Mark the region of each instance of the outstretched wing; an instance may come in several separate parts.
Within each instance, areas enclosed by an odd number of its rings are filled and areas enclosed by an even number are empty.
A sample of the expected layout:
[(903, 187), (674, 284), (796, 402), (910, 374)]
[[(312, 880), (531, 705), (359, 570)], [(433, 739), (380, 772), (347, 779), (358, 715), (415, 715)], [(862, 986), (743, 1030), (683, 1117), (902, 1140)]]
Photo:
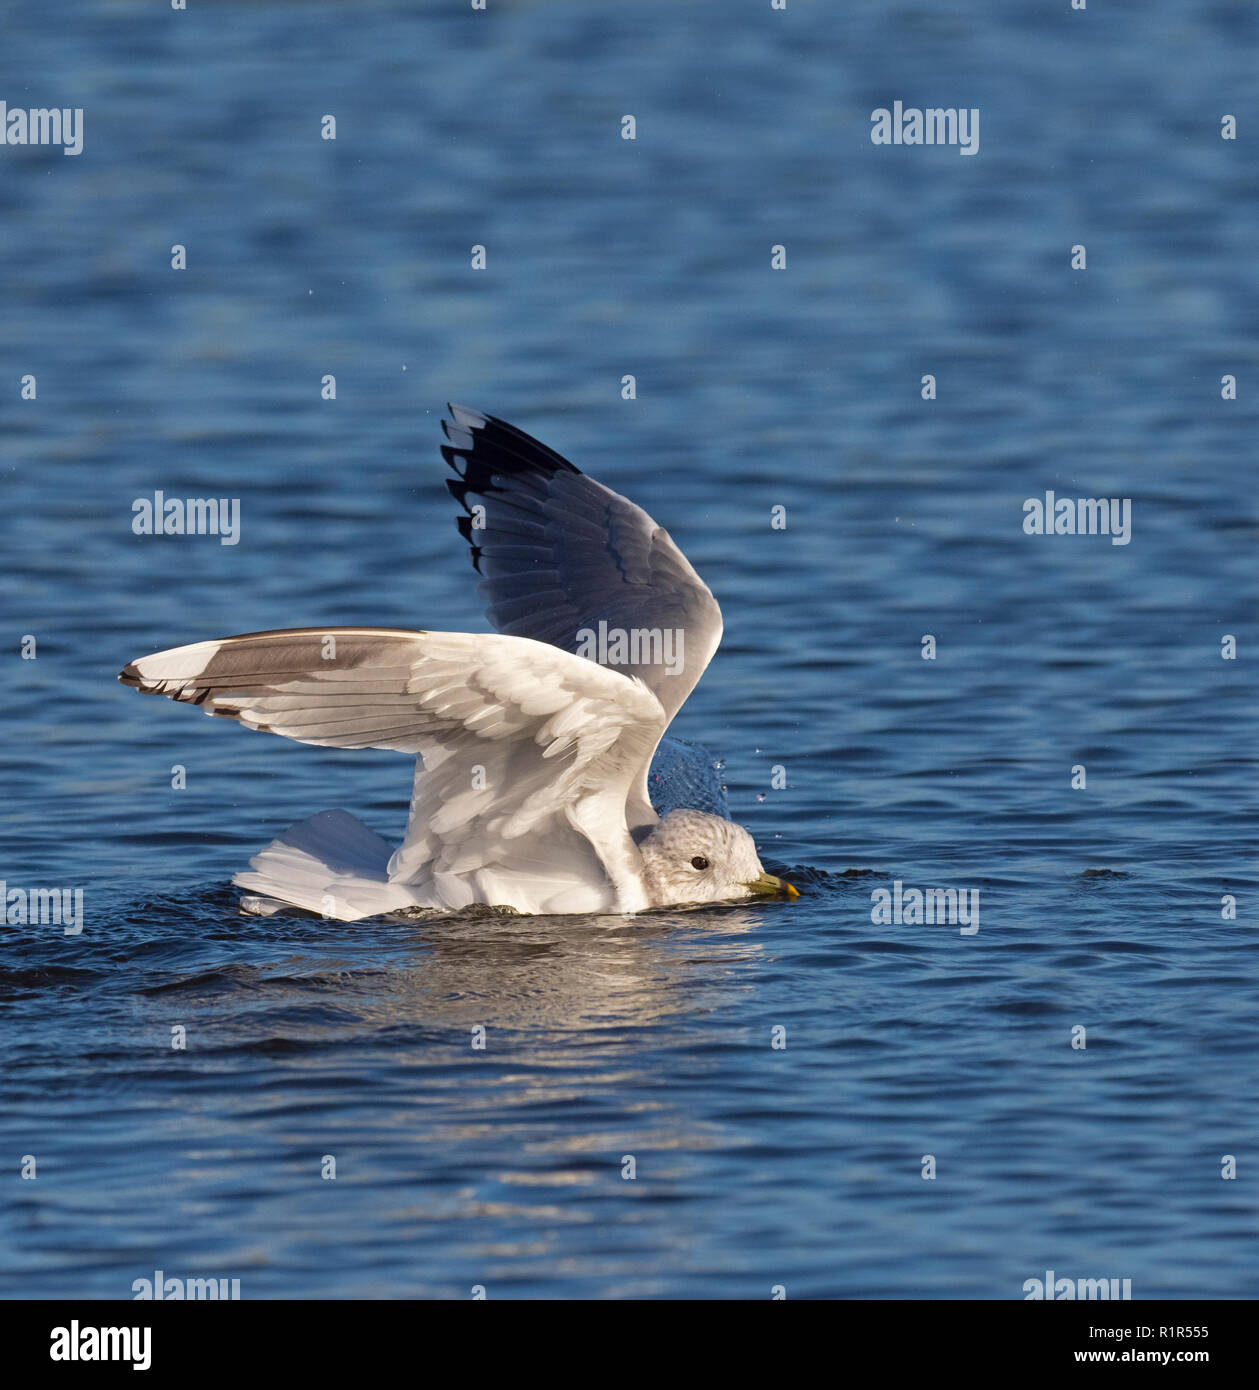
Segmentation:
[(639, 860), (626, 821), (626, 797), (640, 782), (666, 721), (658, 699), (640, 683), (543, 643), (510, 635), (419, 632), (391, 629), (333, 628), (270, 631), (189, 645), (135, 660), (119, 678), (141, 690), (200, 705), (207, 712), (303, 742), (345, 748), (388, 748), (420, 756), (407, 840), (390, 863), (390, 878), (415, 885), (438, 906), (459, 907), (475, 901), (512, 903), (533, 911), (637, 910)]
[(541, 641), (592, 658), (645, 682), (671, 720), (699, 680), (720, 642), (723, 620), (713, 595), (669, 536), (644, 510), (581, 472), (555, 452), (516, 428), (489, 415), (452, 405), (442, 455), (460, 476), (447, 485), (469, 514), (456, 519), (484, 581), (480, 587), (490, 621), (498, 631)]

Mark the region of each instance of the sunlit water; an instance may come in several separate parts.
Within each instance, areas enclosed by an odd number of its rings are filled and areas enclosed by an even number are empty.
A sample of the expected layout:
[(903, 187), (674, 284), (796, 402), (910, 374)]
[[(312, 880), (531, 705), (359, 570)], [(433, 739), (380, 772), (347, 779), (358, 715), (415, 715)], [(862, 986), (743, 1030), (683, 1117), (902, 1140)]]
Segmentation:
[[(1031, 1276), (1131, 1277), (1134, 1297), (1254, 1294), (1257, 1114), (1253, 457), (1256, 367), (1254, 7), (1222, 3), (934, 8), (791, 2), (788, 11), (710, 4), (431, 6), (225, 5), (12, 7), (0, 56), (0, 98), (86, 108), (85, 153), (0, 149), (0, 368), (6, 623), (4, 879), (83, 888), (87, 929), (5, 927), (0, 1292), (121, 1297), (151, 1272), (240, 1277), (242, 1295), (491, 1296), (1019, 1296)], [(256, 628), (351, 623), (480, 630), (485, 626), (435, 446), (446, 398), (507, 416), (647, 508), (671, 531), (723, 603), (727, 640), (675, 729), (723, 754), (732, 813), (804, 891), (801, 901), (642, 917), (348, 924), (239, 917), (229, 877), (292, 820), (342, 805), (396, 840), (406, 817), (407, 759), (298, 747), (135, 694), (113, 677), (145, 651)], [(871, 146), (868, 113), (895, 99), (981, 108), (981, 153)], [(241, 542), (132, 536), (132, 501), (155, 491), (242, 499)], [(1023, 535), (1022, 502), (1045, 493), (1132, 498), (1132, 543)], [(871, 922), (871, 893), (893, 884), (979, 889), (981, 930)], [(1218, 138), (1228, 110), (1251, 143)]]

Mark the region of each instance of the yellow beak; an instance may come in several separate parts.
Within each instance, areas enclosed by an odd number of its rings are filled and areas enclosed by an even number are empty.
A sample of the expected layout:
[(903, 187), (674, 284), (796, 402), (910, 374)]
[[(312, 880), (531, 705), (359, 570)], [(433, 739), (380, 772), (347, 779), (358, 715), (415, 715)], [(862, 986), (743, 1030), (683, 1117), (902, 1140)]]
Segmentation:
[(800, 895), (799, 891), (791, 884), (771, 874), (763, 873), (758, 878), (743, 884), (757, 897), (775, 897), (789, 899), (797, 899)]

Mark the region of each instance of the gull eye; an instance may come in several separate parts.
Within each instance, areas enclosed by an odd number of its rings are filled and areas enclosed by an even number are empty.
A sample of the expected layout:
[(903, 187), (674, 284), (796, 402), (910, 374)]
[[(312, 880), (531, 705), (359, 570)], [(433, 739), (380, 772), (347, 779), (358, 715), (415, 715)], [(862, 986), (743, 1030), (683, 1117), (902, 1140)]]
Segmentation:
[(697, 855), (691, 859), (691, 866), (697, 870), (705, 870), (709, 868), (709, 862), (707, 858)]

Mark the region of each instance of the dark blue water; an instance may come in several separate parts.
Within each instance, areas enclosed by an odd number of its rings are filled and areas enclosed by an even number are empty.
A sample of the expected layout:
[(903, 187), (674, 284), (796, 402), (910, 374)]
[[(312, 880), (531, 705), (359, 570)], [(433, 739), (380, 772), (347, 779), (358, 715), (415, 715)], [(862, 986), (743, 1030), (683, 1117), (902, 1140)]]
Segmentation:
[[(584, 4), (491, 2), (487, 14), (447, 5), (109, 4), (5, 7), (0, 94), (11, 105), (84, 107), (85, 151), (0, 147), (0, 401), (6, 669), (2, 877), (12, 886), (82, 887), (86, 929), (1, 928), (0, 1293), (124, 1297), (147, 1274), (239, 1277), (243, 1296), (719, 1296), (1019, 1297), (1032, 1276), (1129, 1277), (1134, 1297), (1254, 1296), (1257, 1091), (1255, 732), (1256, 165), (1256, 8), (1227, 0), (1068, 5)], [(806, 892), (799, 902), (605, 921), (550, 919), (424, 925), (240, 918), (229, 876), (291, 821), (341, 805), (395, 839), (406, 817), (407, 759), (300, 747), (138, 696), (113, 679), (131, 657), (200, 638), (299, 624), (485, 628), (436, 448), (447, 397), (510, 418), (653, 512), (714, 588), (726, 616), (725, 646), (674, 728), (725, 755), (731, 811)], [(893, 102), (980, 108), (980, 152), (871, 145), (870, 111)], [(132, 501), (165, 493), (241, 499), (241, 541), (132, 535)], [(1022, 502), (1045, 493), (1132, 499), (1132, 540), (1023, 534)], [(980, 930), (871, 922), (871, 893), (894, 882), (980, 890)]]

